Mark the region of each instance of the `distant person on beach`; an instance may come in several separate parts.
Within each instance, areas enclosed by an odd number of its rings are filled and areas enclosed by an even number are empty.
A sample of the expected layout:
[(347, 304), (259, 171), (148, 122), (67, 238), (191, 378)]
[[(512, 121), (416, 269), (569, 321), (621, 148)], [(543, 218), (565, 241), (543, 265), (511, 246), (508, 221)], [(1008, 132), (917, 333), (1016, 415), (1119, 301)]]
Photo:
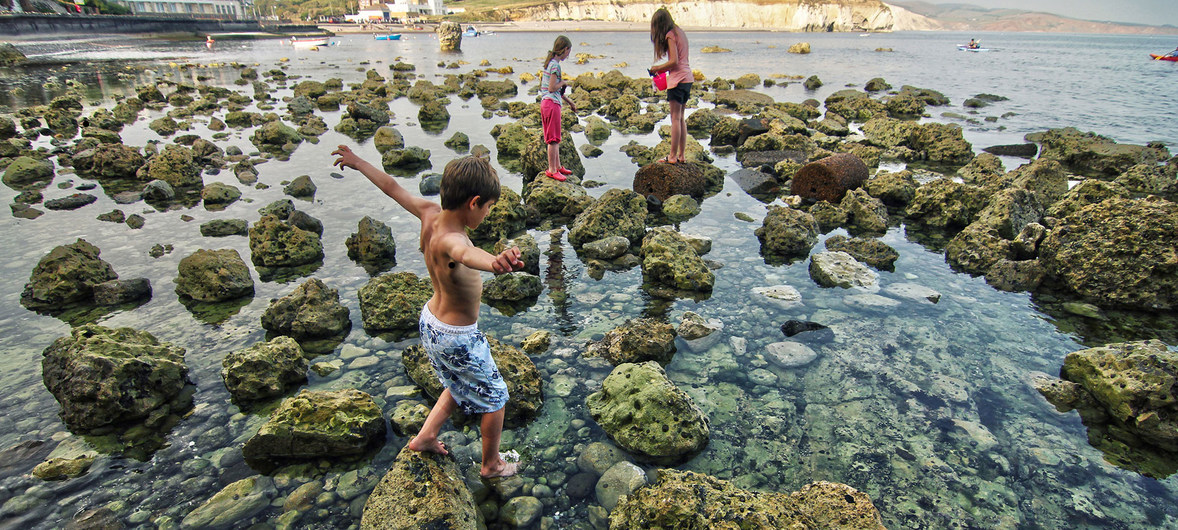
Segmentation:
[(669, 104), (671, 121), (670, 152), (662, 161), (668, 163), (681, 163), (685, 161), (685, 140), (687, 131), (684, 117), (685, 105), (689, 97), (693, 79), (693, 75), (689, 63), (689, 50), (688, 41), (683, 30), (675, 24), (666, 8), (660, 8), (653, 15), (651, 21), (651, 40), (654, 46), (655, 61), (667, 56), (667, 62), (653, 66), (647, 71), (652, 75), (667, 71), (667, 97)]
[(523, 268), (520, 250), (517, 246), (493, 255), (472, 244), (465, 230), (478, 227), (500, 196), (500, 182), (489, 161), (476, 155), (451, 160), (445, 167), (441, 181), (440, 204), (412, 195), (387, 174), (359, 157), (346, 146), (341, 145), (331, 155), (339, 157), (333, 165), (356, 169), (401, 206), (420, 220), (420, 244), (434, 293), (422, 309), (419, 321), (421, 341), (437, 377), (445, 387), (418, 434), (407, 445), (412, 450), (447, 455), (448, 451), (437, 438), (441, 428), (456, 408), (467, 414), (481, 414), (482, 458), (480, 475), (487, 478), (511, 476), (518, 471), (518, 463), (508, 463), (499, 451), (506, 404), (509, 398), (507, 386), (491, 355), (488, 341), (477, 325), (483, 284), (479, 271), (502, 274)]
[(556, 38), (552, 49), (547, 52), (540, 83), (542, 127), (544, 139), (547, 146), (548, 169), (544, 172), (547, 177), (563, 182), (572, 171), (562, 167), (559, 157), (559, 148), (562, 136), (561, 122), (563, 102), (568, 104), (572, 112), (576, 112), (575, 104), (564, 95), (568, 85), (563, 80), (560, 62), (567, 58), (571, 51), (571, 41), (567, 36), (561, 35)]

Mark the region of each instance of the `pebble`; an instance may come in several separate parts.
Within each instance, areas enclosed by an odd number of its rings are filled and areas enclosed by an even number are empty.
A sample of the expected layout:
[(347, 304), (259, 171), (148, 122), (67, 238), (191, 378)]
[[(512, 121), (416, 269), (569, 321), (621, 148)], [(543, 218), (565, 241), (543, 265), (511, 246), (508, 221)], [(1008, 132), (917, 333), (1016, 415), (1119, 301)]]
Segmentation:
[(375, 356), (367, 356), (354, 359), (347, 367), (349, 369), (361, 369), (373, 366), (379, 363), (379, 358)]
[(782, 368), (793, 368), (803, 366), (808, 364), (817, 358), (817, 353), (809, 347), (803, 344), (791, 341), (783, 341), (770, 344), (766, 346), (765, 355), (766, 359), (771, 363)]

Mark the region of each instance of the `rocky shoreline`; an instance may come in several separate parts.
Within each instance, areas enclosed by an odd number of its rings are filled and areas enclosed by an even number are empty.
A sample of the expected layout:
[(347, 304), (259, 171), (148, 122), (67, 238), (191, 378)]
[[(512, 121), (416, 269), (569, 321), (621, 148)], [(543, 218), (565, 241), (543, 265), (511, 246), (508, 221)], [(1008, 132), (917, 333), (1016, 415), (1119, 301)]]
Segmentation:
[[(402, 97), (416, 103), (421, 126), (444, 128), (455, 96), (513, 121), (492, 130), (499, 162), (524, 178), (522, 194), (508, 189), (471, 239), (491, 249), (516, 244), (538, 264), (541, 245), (526, 230), (548, 231), (558, 243), (565, 235), (590, 276), (608, 271), (641, 270), (644, 293), (654, 300), (708, 299), (724, 274), (722, 263), (709, 259), (715, 241), (678, 230), (732, 179), (749, 195), (771, 205), (765, 218), (751, 222), (765, 263), (807, 265), (810, 280), (874, 311), (907, 302), (935, 305), (942, 295), (918, 283), (880, 287), (879, 271), (894, 271), (897, 252), (879, 238), (902, 222), (939, 235), (947, 263), (1002, 290), (1062, 293), (1090, 306), (1169, 312), (1178, 304), (1178, 161), (1163, 145), (1129, 146), (1073, 129), (1053, 129), (1028, 138), (1038, 158), (1008, 171), (994, 154), (976, 154), (957, 126), (919, 120), (929, 109), (949, 102), (934, 90), (907, 86), (894, 90), (882, 78), (818, 101), (779, 102), (755, 90), (775, 82), (755, 75), (709, 80), (699, 73), (689, 121), (688, 164), (651, 163), (666, 153), (669, 142), (622, 147), (638, 168), (632, 186), (588, 195), (591, 162), (569, 131), (595, 138), (654, 131), (667, 112), (651, 83), (613, 71), (571, 79), (580, 118), (566, 114), (561, 156), (575, 173), (564, 184), (538, 177), (544, 158), (537, 105), (517, 97), (534, 86), (529, 75), (484, 66), (434, 82), (416, 74), (414, 65), (398, 61), (384, 72), (369, 68), (362, 83), (289, 79), (281, 68), (236, 66), (244, 91), (161, 79), (115, 105), (86, 112), (80, 96), (66, 96), (0, 120), (0, 165), (4, 184), (18, 192), (12, 215), (35, 222), (50, 210), (87, 208), (85, 188), (74, 201), (49, 205), (40, 192), (63, 174), (96, 181), (113, 200), (126, 205), (223, 207), (247, 198), (258, 185), (258, 165), (284, 163), (303, 145), (333, 129), (358, 141), (373, 140), (389, 173), (414, 176), (441, 163), (390, 125), (389, 102)], [(329, 250), (342, 248), (373, 277), (355, 295), (368, 333), (412, 334), (420, 307), (432, 294), (427, 279), (395, 269), (396, 246), (388, 227), (370, 218), (344, 241), (325, 241), (323, 223), (284, 199), (259, 208), (257, 217), (201, 226), (205, 237), (248, 237), (249, 257), (230, 249), (199, 249), (180, 260), (174, 290), (190, 312), (218, 313), (252, 299), (258, 281), (297, 280), (287, 294), (272, 301), (258, 325), (274, 337), (225, 355), (222, 377), (237, 406), (270, 417), (233, 446), (260, 474), (242, 477), (179, 516), (99, 508), (81, 518), (192, 527), (246, 524), (281, 500), (276, 526), (292, 527), (318, 504), (324, 483), (291, 480), (321, 461), (361, 462), (386, 439), (386, 420), (401, 437), (415, 432), (438, 389), (419, 352), (406, 347), (399, 359), (412, 384), (393, 399), (348, 388), (294, 393), (313, 371), (330, 373), (340, 367), (314, 361), (315, 354), (339, 350), (352, 325), (338, 289), (314, 277)], [(699, 404), (702, 395), (663, 369), (675, 358), (677, 341), (709, 356), (730, 345), (707, 368), (730, 372), (739, 348), (706, 316), (684, 317), (676, 325), (659, 317), (614, 324), (589, 343), (564, 345), (568, 356), (602, 360), (582, 404), (613, 443), (589, 443), (556, 474), (483, 483), (449, 459), (402, 450), (382, 478), (369, 466), (332, 486), (364, 528), (411, 527), (435, 522), (453, 527), (552, 527), (555, 498), (590, 499), (584, 527), (677, 526), (705, 528), (739, 514), (757, 529), (797, 525), (880, 528), (879, 496), (827, 481), (806, 485), (793, 493), (759, 493), (704, 474), (670, 469), (699, 455), (717, 435)], [(38, 478), (69, 479), (120, 454), (152, 454), (139, 440), (145, 430), (160, 438), (189, 414), (193, 393), (182, 348), (133, 329), (83, 325), (45, 350), (42, 378), (61, 406), (62, 419), (77, 435), (115, 435), (111, 446), (46, 455)], [(1063, 408), (1072, 407), (1122, 446), (1173, 453), (1166, 385), (1148, 376), (1171, 369), (1175, 353), (1154, 342), (1148, 346), (1159, 367), (1138, 378), (1130, 368), (1096, 376), (1069, 355), (1062, 382), (1041, 378), (1040, 388)], [(98, 305), (132, 311), (152, 295), (147, 279), (121, 280), (97, 247), (82, 239), (50, 251), (31, 272), (20, 303), (30, 310), (56, 315)], [(549, 378), (558, 350), (541, 333), (517, 345), (494, 341), (493, 353), (509, 378), (508, 425), (518, 428), (542, 420), (551, 395), (569, 397), (570, 374)], [(820, 312), (783, 330), (789, 340), (767, 345), (749, 376), (768, 383), (816, 362), (852, 379), (858, 369), (849, 357), (831, 357), (820, 345), (847, 332), (826, 327)], [(528, 308), (549, 284), (536, 269), (497, 278), (487, 283), (486, 302), (506, 314)], [(169, 145), (125, 146), (118, 133), (148, 108), (168, 114), (149, 124)], [(255, 154), (183, 132), (198, 122), (212, 129), (250, 132)], [(942, 380), (937, 394), (909, 391), (918, 402), (966, 403)], [(1134, 397), (1109, 396), (1107, 378), (1144, 380)], [(317, 187), (310, 176), (291, 180), (283, 190), (292, 197), (314, 197)], [(116, 209), (95, 219), (142, 227), (145, 219)], [(720, 153), (735, 153), (744, 170), (729, 174), (711, 163)], [(764, 291), (776, 304), (798, 303), (795, 288), (784, 286)], [(457, 152), (491, 153), (454, 134), (447, 143)], [(220, 171), (231, 172), (241, 186), (203, 182)], [(1111, 347), (1135, 365), (1142, 346)], [(5, 514), (19, 512), (25, 493), (6, 498)], [(807, 410), (859, 405), (834, 397)], [(879, 171), (880, 162), (911, 163), (911, 171)], [(660, 499), (689, 492), (693, 504), (669, 505)], [(840, 228), (850, 235), (825, 238), (826, 251), (814, 251), (821, 237)], [(960, 427), (978, 440), (988, 440), (983, 426)], [(454, 432), (464, 457), (478, 449)], [(829, 383), (813, 372), (800, 376), (819, 388)], [(1150, 477), (1174, 473), (1165, 465), (1150, 466)], [(415, 494), (408, 484), (429, 484), (427, 496)], [(329, 125), (323, 115), (338, 111), (340, 122)], [(375, 397), (397, 402), (390, 414)], [(291, 96), (276, 99), (274, 89), (290, 89)], [(54, 150), (34, 148), (46, 137)]]

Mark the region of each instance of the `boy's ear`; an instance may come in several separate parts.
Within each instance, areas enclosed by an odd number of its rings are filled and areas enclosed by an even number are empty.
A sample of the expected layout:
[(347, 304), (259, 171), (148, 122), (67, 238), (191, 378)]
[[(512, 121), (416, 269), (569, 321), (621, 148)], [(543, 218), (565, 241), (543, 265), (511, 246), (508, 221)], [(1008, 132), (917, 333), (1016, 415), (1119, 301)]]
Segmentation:
[(476, 195), (471, 197), (466, 204), (467, 207), (472, 210), (477, 210), (479, 207), (479, 203), (481, 196)]

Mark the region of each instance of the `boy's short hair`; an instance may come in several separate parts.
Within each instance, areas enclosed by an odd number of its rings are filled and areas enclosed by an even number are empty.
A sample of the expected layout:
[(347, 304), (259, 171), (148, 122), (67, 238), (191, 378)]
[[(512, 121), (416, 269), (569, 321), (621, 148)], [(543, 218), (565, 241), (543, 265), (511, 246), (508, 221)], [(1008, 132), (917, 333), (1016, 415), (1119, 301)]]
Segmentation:
[(500, 182), (495, 170), (487, 159), (473, 155), (452, 160), (445, 166), (440, 187), (440, 197), (441, 207), (446, 210), (454, 210), (460, 208), (473, 197), (478, 196), (479, 200), (476, 204), (481, 206), (500, 197)]

